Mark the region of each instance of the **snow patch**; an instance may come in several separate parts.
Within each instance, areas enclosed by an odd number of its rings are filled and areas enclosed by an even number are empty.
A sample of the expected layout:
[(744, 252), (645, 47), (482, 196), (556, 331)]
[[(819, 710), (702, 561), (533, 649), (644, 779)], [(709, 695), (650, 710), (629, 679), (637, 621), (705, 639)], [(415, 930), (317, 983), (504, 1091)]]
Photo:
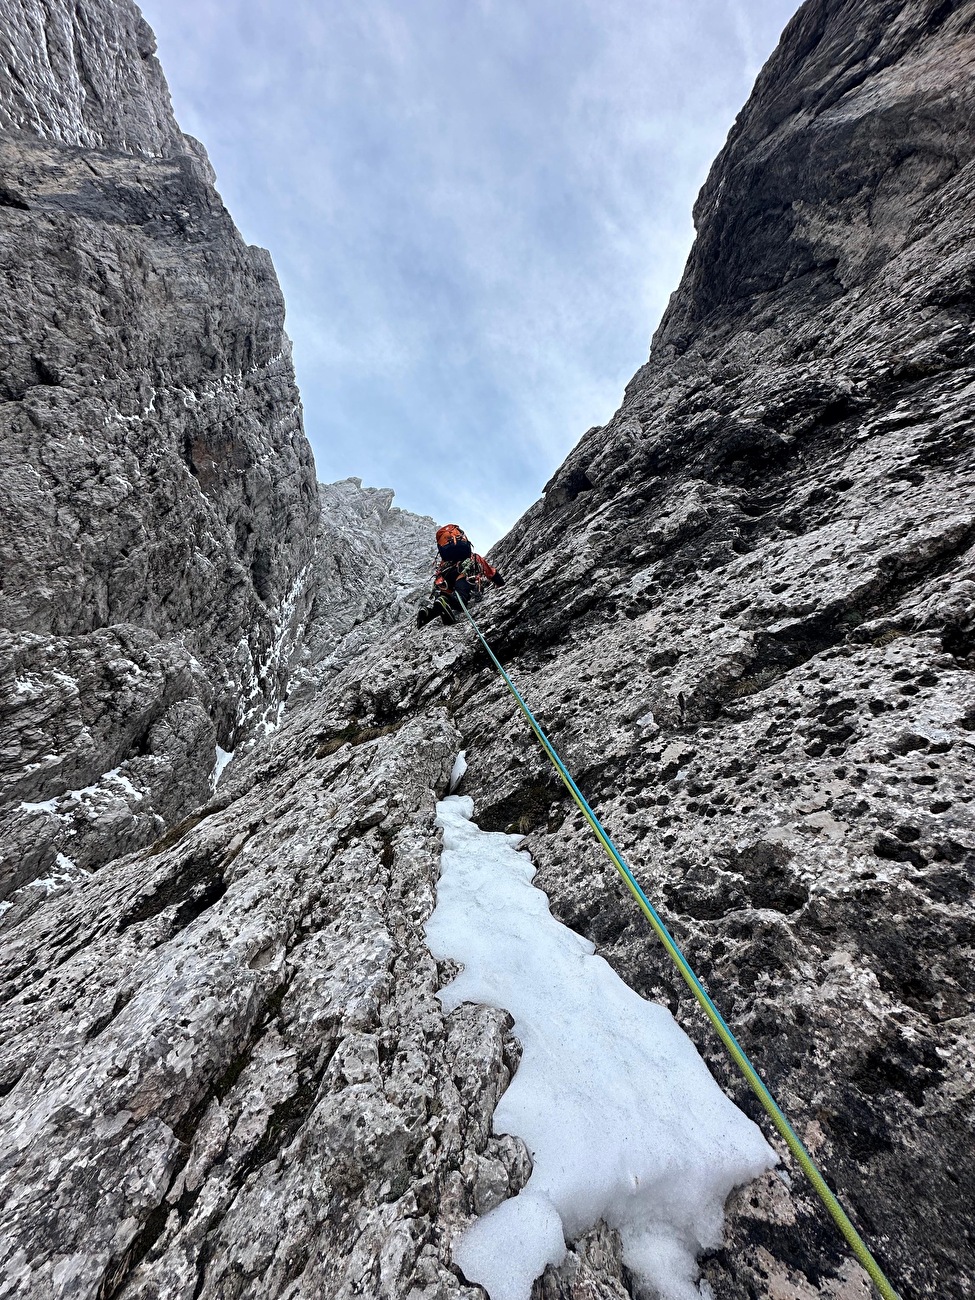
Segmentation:
[[(117, 768), (105, 774), (100, 780), (113, 780), (128, 794), (138, 800), (144, 800), (145, 792), (139, 789)], [(97, 793), (97, 786), (86, 787), (85, 793)]]
[(452, 795), (460, 784), (467, 770), (466, 751), (460, 751), (455, 759), (450, 776), (448, 793)]
[(57, 815), (57, 799), (51, 799), (45, 801), (35, 802), (21, 801), (19, 805), (19, 810), (28, 813), (43, 812)]
[(34, 802), (22, 801), (19, 805), (19, 810), (27, 813), (44, 812), (59, 816), (66, 816), (67, 810), (60, 812), (58, 806), (61, 801), (68, 800), (82, 804), (91, 803), (119, 797), (114, 791), (104, 788), (106, 783), (113, 782), (128, 796), (137, 801), (145, 800), (145, 792), (134, 785), (130, 779), (117, 767), (101, 775), (96, 782), (85, 787), (65, 791), (60, 795), (44, 801)]
[(55, 870), (46, 876), (37, 878), (27, 884), (25, 888), (42, 890), (45, 895), (49, 895), (67, 885), (75, 883), (79, 877), (87, 875), (85, 871), (79, 868), (76, 863), (61, 852), (57, 852), (55, 856)]
[(234, 757), (234, 751), (227, 751), (221, 748), (218, 743), (215, 750), (215, 765), (211, 777), (211, 790), (216, 790), (224, 770)]
[[(566, 1255), (562, 1220), (548, 1196), (537, 1196), (526, 1190), (503, 1203), (490, 1213), (475, 1221), (454, 1246), (453, 1257), (468, 1279), (474, 1279), (487, 1290), (492, 1300), (528, 1300), (534, 1279), (542, 1274), (548, 1264), (559, 1265)], [(504, 1248), (498, 1249), (503, 1240)]]
[(520, 836), (483, 832), (472, 822), (473, 800), (453, 795), (437, 805), (444, 841), (436, 908), (425, 929), (431, 954), (463, 962), (463, 972), (439, 994), (446, 1011), (474, 1001), (510, 1011), (523, 1051), (521, 1063), (494, 1116), (494, 1132), (520, 1135), (530, 1150), (534, 1170), (524, 1190), (478, 1220), (455, 1242), (454, 1257), (469, 1279), (486, 1287), (492, 1300), (529, 1300), (532, 1280), (560, 1257), (555, 1222), (570, 1242), (602, 1218), (620, 1232), (625, 1265), (665, 1300), (701, 1300), (696, 1255), (721, 1242), (724, 1202), (732, 1188), (775, 1166), (776, 1157), (759, 1130), (719, 1089), (693, 1045), (665, 1008), (645, 1001), (619, 979), (590, 943), (552, 918), (545, 895), (530, 884), (535, 871), (529, 856), (515, 849)]

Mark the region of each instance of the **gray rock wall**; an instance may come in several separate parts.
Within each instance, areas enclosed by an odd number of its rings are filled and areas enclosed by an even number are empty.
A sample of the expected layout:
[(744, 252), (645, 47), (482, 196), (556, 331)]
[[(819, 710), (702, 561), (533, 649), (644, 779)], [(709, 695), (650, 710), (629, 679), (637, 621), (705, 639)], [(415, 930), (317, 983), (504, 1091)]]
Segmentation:
[(267, 252), (245, 245), (218, 197), (203, 149), (178, 132), (150, 32), (134, 5), (120, 0), (75, 4), (0, 2), (0, 212), (0, 493), (0, 628), (3, 744), (0, 753), (0, 897), (32, 878), (93, 868), (149, 839), (207, 797), (217, 743), (233, 749), (273, 720), (287, 684), (294, 630), (306, 600), (303, 583), (318, 521), (317, 490), (283, 325), (284, 305)]
[(99, 0), (95, 3), (71, 4), (37, 0), (5, 0), (0, 15), (0, 64), (4, 69), (0, 103), (0, 129), (87, 148), (106, 149), (152, 157), (169, 156), (186, 151), (187, 144), (174, 119), (164, 76), (155, 56), (155, 37), (136, 6), (128, 0)]
[[(975, 716), (975, 518), (973, 272), (975, 5), (807, 3), (792, 22), (717, 160), (696, 207), (697, 243), (651, 349), (612, 422), (585, 437), (499, 551), (499, 562), (530, 577), (526, 616), (497, 614), (494, 633), (553, 735), (716, 998), (905, 1296), (971, 1296), (975, 1266), (968, 1207), (975, 1198), (972, 893), (975, 883), (972, 769)], [(580, 835), (579, 821), (528, 745), (512, 762), (486, 726), (468, 756), (488, 821), (527, 829), (556, 911), (588, 934), (641, 993), (666, 999), (688, 1027), (699, 1024), (692, 1002)], [(775, 1182), (740, 1196), (724, 1249), (705, 1268), (717, 1294), (863, 1294), (832, 1227), (799, 1177), (789, 1198)], [(704, 1053), (742, 1106), (752, 1105), (707, 1031), (694, 1029)]]
[[(975, 4), (808, 3), (790, 26), (709, 179), (698, 210), (699, 240), (651, 354), (610, 425), (590, 432), (496, 553), (509, 585), (478, 608), (485, 630), (905, 1299), (972, 1296), (972, 1104), (973, 674), (972, 183), (971, 81)], [(491, 1134), (491, 1112), (519, 1057), (504, 1014), (470, 1006), (444, 1018), (434, 993), (452, 972), (434, 965), (421, 939), (437, 875), (433, 804), (461, 747), (481, 825), (524, 832), (556, 914), (585, 934), (638, 992), (669, 1004), (740, 1105), (755, 1107), (517, 716), (493, 670), (464, 628), (398, 626), (325, 677), (321, 691), (229, 770), (214, 799), (157, 840), (88, 878), (22, 890), (1, 920), (0, 1108), (8, 1141), (0, 1171), (0, 1258), (12, 1297), (474, 1297), (449, 1256), (455, 1231), (525, 1182), (530, 1162), (520, 1143)], [(864, 1299), (870, 1288), (788, 1158), (791, 1187), (773, 1175), (733, 1199), (725, 1247), (702, 1262), (716, 1296)], [(614, 1235), (597, 1228), (536, 1286), (536, 1300), (632, 1295)]]
[(292, 705), (343, 665), (362, 655), (397, 622), (411, 618), (430, 590), (436, 561), (435, 520), (393, 506), (394, 493), (388, 489), (363, 488), (359, 478), (351, 478), (319, 487), (322, 515), (310, 580), (313, 600), (302, 639), (302, 665), (288, 701)]

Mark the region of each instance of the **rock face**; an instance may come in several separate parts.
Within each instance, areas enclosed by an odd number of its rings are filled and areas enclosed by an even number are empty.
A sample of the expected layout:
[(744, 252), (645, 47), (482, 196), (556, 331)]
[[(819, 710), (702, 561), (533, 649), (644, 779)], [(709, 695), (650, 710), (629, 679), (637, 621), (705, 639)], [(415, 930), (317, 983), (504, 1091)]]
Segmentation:
[(243, 243), (215, 190), (203, 148), (178, 131), (149, 28), (129, 0), (85, 4), (0, 0), (0, 346), (0, 435), (4, 449), (0, 522), (2, 731), (0, 801), (4, 807), (0, 899), (29, 880), (86, 871), (149, 840), (207, 797), (217, 742), (229, 750), (274, 717), (286, 686), (294, 623), (305, 601), (301, 575), (309, 561), (319, 512), (311, 453), (303, 434), (281, 298), (268, 254)]
[(0, 131), (20, 133), (82, 148), (105, 149), (148, 157), (179, 156), (189, 149), (205, 158), (198, 146), (181, 133), (173, 116), (164, 76), (155, 56), (155, 38), (136, 6), (125, 0), (104, 0), (82, 7), (37, 0), (4, 0), (0, 33), (0, 55), (5, 71), (0, 102)]
[[(970, 93), (975, 62), (975, 5), (808, 3), (793, 20), (714, 166), (696, 207), (697, 243), (644, 366), (609, 426), (589, 433), (498, 552), (501, 563), (532, 575), (532, 614), (519, 625), (496, 613), (495, 636), (564, 753), (709, 986), (905, 1296), (971, 1296), (973, 1283), (973, 959), (975, 670), (975, 461), (972, 438), (975, 151)], [(525, 828), (556, 911), (591, 937), (641, 993), (666, 998), (690, 1031), (697, 1022), (689, 999), (579, 832), (579, 822), (526, 744), (521, 764), (503, 771), (502, 746), (478, 741), (467, 754), (487, 820)], [(798, 1179), (789, 1198), (776, 1183), (741, 1195), (724, 1250), (705, 1269), (721, 1297), (773, 1294), (860, 1294), (832, 1228)], [(751, 1103), (702, 1028), (700, 1046), (743, 1107)]]
[[(651, 351), (610, 425), (589, 433), (495, 555), (510, 584), (478, 609), (485, 631), (905, 1299), (972, 1296), (973, 1278), (973, 741), (975, 737), (975, 468), (971, 446), (974, 138), (971, 117), (975, 4), (810, 0), (791, 23), (715, 165), (697, 208), (698, 242)], [(399, 626), (329, 670), (318, 693), (229, 770), (214, 799), (150, 846), (7, 912), (2, 958), (0, 1088), (8, 1145), (0, 1169), (0, 1295), (42, 1297), (426, 1297), (476, 1296), (450, 1258), (455, 1232), (525, 1183), (530, 1162), (519, 1142), (490, 1132), (493, 1108), (519, 1058), (504, 1012), (469, 1005), (445, 1017), (435, 994), (453, 973), (434, 964), (422, 940), (438, 870), (433, 808), (461, 747), (481, 826), (524, 832), (557, 916), (586, 935), (635, 989), (670, 1006), (739, 1105), (758, 1112), (511, 706), (512, 701), (467, 630)], [(730, 1207), (726, 1245), (702, 1262), (719, 1297), (866, 1298), (870, 1288), (789, 1160), (791, 1187), (774, 1175), (741, 1190)], [(598, 1226), (535, 1286), (545, 1300), (632, 1295), (615, 1235)]]
[(360, 656), (395, 623), (412, 616), (431, 585), (435, 556), (435, 520), (394, 507), (392, 490), (364, 488), (359, 478), (351, 478), (319, 487), (322, 516), (309, 583), (313, 598), (302, 643), (302, 668), (290, 699), (292, 703), (301, 698), (308, 686), (322, 681), (340, 666)]

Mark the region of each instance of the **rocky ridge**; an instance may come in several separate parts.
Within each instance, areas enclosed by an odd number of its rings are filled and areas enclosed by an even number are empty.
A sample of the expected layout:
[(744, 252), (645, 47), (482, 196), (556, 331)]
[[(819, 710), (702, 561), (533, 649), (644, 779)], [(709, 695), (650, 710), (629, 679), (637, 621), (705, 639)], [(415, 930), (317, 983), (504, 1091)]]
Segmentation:
[(312, 601), (301, 642), (301, 665), (288, 700), (291, 707), (303, 697), (307, 689), (364, 653), (397, 622), (412, 617), (432, 583), (434, 520), (393, 506), (394, 493), (388, 489), (363, 488), (361, 480), (355, 477), (319, 487), (322, 516), (309, 583)]
[(218, 197), (203, 147), (178, 131), (148, 25), (130, 0), (77, 5), (4, 0), (0, 4), (0, 316), (0, 434), (3, 438), (0, 619), (3, 742), (0, 751), (0, 801), (4, 808), (0, 899), (30, 881), (78, 876), (150, 840), (208, 796), (218, 743), (229, 751), (273, 723), (288, 683), (295, 631), (308, 600), (306, 580), (319, 513), (311, 451), (303, 434), (281, 296), (268, 253), (245, 245)]
[[(610, 425), (590, 432), (495, 554), (510, 584), (478, 609), (487, 633), (905, 1299), (972, 1296), (972, 971), (975, 466), (972, 459), (972, 98), (975, 4), (809, 0), (787, 29), (701, 193), (696, 249), (651, 351)], [(233, 765), (214, 799), (154, 843), (4, 922), (0, 1089), (9, 1145), (0, 1170), (4, 1295), (135, 1297), (474, 1297), (449, 1255), (455, 1231), (524, 1183), (530, 1162), (519, 1142), (491, 1134), (491, 1111), (519, 1058), (505, 1013), (470, 1005), (444, 1017), (435, 993), (449, 978), (422, 943), (438, 871), (433, 806), (462, 747), (481, 826), (524, 833), (557, 916), (589, 937), (634, 989), (669, 1004), (738, 1104), (756, 1111), (513, 711), (500, 681), (464, 629), (391, 627), (384, 641), (349, 658), (274, 734)], [(726, 1243), (703, 1260), (704, 1275), (720, 1297), (866, 1298), (870, 1288), (794, 1169), (744, 1187), (730, 1205)], [(614, 1235), (597, 1226), (535, 1288), (545, 1300), (633, 1295)]]

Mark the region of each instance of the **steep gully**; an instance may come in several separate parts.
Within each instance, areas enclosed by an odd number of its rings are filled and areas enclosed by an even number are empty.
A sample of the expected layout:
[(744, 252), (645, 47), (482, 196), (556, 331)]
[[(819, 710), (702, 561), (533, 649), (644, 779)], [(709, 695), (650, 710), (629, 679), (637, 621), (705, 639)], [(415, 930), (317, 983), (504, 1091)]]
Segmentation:
[[(609, 426), (589, 433), (493, 557), (517, 580), (484, 607), (484, 627), (714, 995), (905, 1297), (972, 1295), (972, 794), (974, 601), (972, 409), (972, 4), (821, 2), (805, 4), (761, 75), (698, 201), (696, 248), (644, 366)], [(400, 625), (331, 674), (273, 735), (233, 762), (212, 800), (159, 839), (5, 921), (2, 1081), (10, 1153), (2, 1169), (6, 1294), (135, 1296), (473, 1296), (451, 1261), (450, 1243), (462, 1226), (524, 1184), (530, 1165), (520, 1142), (491, 1133), (491, 1113), (519, 1057), (505, 1014), (470, 1005), (444, 1017), (435, 993), (448, 977), (422, 942), (438, 870), (432, 806), (461, 747), (482, 826), (524, 832), (556, 915), (591, 939), (632, 988), (671, 1007), (738, 1105), (753, 1111), (673, 974), (589, 845), (474, 644), (450, 629), (417, 636)], [(701, 1262), (719, 1296), (865, 1297), (867, 1285), (802, 1185), (769, 1175), (731, 1198), (725, 1246)], [(599, 1226), (536, 1285), (542, 1297), (623, 1296), (633, 1291), (614, 1234)]]

